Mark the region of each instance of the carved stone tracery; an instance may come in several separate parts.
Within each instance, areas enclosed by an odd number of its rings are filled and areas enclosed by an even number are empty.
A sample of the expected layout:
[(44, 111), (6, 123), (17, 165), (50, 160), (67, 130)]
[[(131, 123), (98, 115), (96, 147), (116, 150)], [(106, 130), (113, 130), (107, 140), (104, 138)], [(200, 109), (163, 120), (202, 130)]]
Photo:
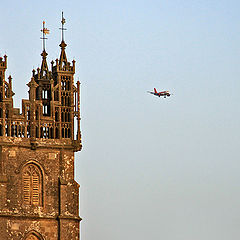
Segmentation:
[[(0, 59), (0, 136), (23, 138), (34, 138), (57, 139), (66, 138), (79, 141), (79, 145), (81, 140), (80, 131), (80, 85), (79, 81), (75, 87), (74, 83), (75, 61), (69, 62), (67, 60), (65, 49), (67, 46), (64, 41), (60, 44), (61, 50), (60, 59), (51, 62), (51, 72), (48, 68), (47, 61), (47, 54), (45, 50), (41, 53), (42, 59), (41, 69), (33, 70), (33, 75), (30, 82), (26, 85), (29, 87), (29, 100), (22, 100), (22, 114), (19, 109), (13, 107), (13, 102), (12, 79), (10, 76), (7, 83), (5, 79), (5, 71), (7, 67), (7, 55)], [(74, 117), (77, 121), (77, 127), (76, 132), (74, 129)]]

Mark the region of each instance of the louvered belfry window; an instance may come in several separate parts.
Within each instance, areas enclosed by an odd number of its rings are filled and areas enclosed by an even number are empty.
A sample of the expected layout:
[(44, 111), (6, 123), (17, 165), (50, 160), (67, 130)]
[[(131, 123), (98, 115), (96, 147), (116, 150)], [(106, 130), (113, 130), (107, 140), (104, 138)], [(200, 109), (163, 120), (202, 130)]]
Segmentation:
[(33, 164), (28, 164), (23, 170), (23, 200), (24, 204), (29, 205), (41, 206), (42, 204), (42, 177), (40, 169), (35, 165)]

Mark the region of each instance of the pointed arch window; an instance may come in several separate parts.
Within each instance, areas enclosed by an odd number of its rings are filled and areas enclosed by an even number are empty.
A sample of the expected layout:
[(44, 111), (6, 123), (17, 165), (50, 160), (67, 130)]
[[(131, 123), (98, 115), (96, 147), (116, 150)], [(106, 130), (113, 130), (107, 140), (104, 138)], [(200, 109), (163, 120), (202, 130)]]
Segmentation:
[(29, 164), (25, 166), (22, 173), (23, 193), (23, 203), (26, 205), (42, 206), (42, 189), (43, 183), (41, 170), (34, 164)]
[(31, 233), (28, 233), (24, 239), (25, 240), (43, 240), (42, 236), (37, 232), (33, 231), (29, 232)]
[(31, 235), (27, 236), (26, 240), (39, 240), (39, 239), (36, 235), (32, 234), (29, 234)]

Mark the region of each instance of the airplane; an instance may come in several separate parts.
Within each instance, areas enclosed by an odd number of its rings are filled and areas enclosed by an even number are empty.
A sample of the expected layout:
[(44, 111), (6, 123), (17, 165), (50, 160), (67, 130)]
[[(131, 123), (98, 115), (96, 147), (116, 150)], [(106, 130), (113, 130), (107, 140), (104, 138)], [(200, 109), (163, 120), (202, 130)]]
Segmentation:
[(154, 92), (147, 91), (151, 94), (155, 94), (154, 95), (159, 97), (163, 96), (165, 98), (171, 96), (169, 95), (173, 95), (168, 91), (157, 92), (156, 88), (154, 88)]

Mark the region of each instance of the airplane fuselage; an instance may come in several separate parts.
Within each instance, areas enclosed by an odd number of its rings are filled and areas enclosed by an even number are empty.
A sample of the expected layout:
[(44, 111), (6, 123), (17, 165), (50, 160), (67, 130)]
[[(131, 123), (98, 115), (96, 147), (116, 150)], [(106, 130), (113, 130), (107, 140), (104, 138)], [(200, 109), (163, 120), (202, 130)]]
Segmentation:
[(157, 92), (156, 88), (154, 88), (154, 92), (148, 92), (154, 95), (159, 97), (163, 96), (165, 98), (170, 96), (171, 95), (169, 91), (167, 91)]

